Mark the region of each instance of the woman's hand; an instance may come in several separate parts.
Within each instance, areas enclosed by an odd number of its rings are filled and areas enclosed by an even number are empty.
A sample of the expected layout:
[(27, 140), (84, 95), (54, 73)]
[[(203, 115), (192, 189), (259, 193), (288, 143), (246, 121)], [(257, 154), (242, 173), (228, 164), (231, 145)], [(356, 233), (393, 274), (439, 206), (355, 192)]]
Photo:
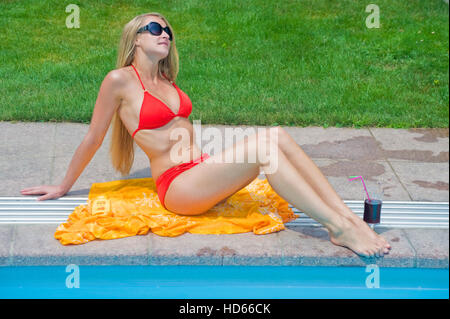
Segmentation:
[(60, 185), (54, 186), (56, 185), (43, 185), (39, 186), (27, 188), (22, 189), (21, 192), (22, 195), (38, 195), (45, 194), (42, 196), (37, 198), (38, 201), (50, 199), (55, 199), (64, 196), (67, 192)]

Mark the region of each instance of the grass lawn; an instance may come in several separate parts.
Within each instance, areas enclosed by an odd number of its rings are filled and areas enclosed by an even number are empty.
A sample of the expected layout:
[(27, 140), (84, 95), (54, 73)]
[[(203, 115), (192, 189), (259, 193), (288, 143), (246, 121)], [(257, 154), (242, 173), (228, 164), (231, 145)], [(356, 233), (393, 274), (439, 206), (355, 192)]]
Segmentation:
[[(341, 0), (271, 1), (216, 0), (136, 1), (87, 1), (63, 2), (56, 0), (0, 2), (0, 60), (0, 121), (64, 121), (89, 123), (101, 83), (105, 75), (115, 67), (118, 45), (123, 26), (136, 15), (156, 10), (166, 16), (174, 28), (180, 59), (180, 70), (176, 84), (191, 97), (194, 106), (191, 119), (201, 120), (204, 124), (362, 127), (449, 127), (449, 6), (441, 0), (376, 0), (380, 10), (380, 28), (367, 29), (365, 21), (368, 14), (364, 11), (370, 1)], [(65, 8), (70, 2), (80, 6), (80, 29), (67, 29)]]

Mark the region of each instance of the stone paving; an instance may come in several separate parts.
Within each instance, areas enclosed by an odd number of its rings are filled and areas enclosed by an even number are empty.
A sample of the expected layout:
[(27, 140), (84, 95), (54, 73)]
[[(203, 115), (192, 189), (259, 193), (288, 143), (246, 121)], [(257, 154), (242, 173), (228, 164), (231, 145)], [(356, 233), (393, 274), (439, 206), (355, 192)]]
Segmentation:
[[(266, 235), (256, 235), (249, 233), (226, 235), (196, 235), (188, 233), (177, 237), (161, 237), (151, 233), (146, 235), (113, 240), (95, 241), (75, 246), (64, 246), (52, 237), (57, 225), (51, 224), (0, 224), (0, 265), (66, 265), (70, 263), (83, 264), (176, 265), (303, 265), (356, 266), (375, 263), (385, 267), (415, 267), (448, 268), (449, 235), (447, 229), (377, 229), (393, 246), (391, 253), (383, 258), (362, 258), (345, 248), (331, 245), (326, 229), (319, 227), (288, 226), (286, 230)], [(322, 171), (338, 194), (345, 200), (362, 200), (364, 195), (361, 183), (348, 181), (348, 175), (362, 175), (369, 190), (379, 181), (383, 184), (383, 201), (414, 201), (449, 202), (449, 129), (332, 128), (310, 127), (305, 128), (283, 127), (288, 132)], [(22, 188), (44, 184), (56, 184), (62, 181), (74, 152), (88, 130), (89, 125), (69, 123), (27, 123), (0, 122), (0, 180), (0, 197), (9, 196), (20, 197)], [(129, 176), (123, 177), (113, 170), (108, 154), (110, 134), (110, 129), (101, 147), (66, 196), (70, 197), (87, 197), (91, 184), (126, 178), (152, 177), (148, 157), (136, 146), (135, 161)], [(214, 126), (223, 132), (227, 126), (217, 125), (202, 125), (202, 130)], [(223, 140), (224, 148), (232, 145), (233, 140)]]

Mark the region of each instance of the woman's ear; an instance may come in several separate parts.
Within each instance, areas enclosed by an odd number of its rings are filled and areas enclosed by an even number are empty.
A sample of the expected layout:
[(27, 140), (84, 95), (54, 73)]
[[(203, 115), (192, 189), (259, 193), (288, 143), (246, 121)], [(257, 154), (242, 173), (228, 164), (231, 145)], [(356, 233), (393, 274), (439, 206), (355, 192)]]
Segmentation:
[(139, 37), (136, 37), (134, 41), (134, 43), (135, 47), (139, 46), (140, 42)]

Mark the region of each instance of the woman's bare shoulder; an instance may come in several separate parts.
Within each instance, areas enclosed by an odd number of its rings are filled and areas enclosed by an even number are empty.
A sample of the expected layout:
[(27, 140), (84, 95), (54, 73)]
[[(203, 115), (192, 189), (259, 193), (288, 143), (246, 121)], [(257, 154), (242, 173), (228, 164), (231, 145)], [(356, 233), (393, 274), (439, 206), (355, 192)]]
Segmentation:
[(127, 67), (121, 67), (123, 68), (114, 69), (108, 72), (104, 78), (102, 85), (108, 90), (109, 94), (114, 94), (121, 98), (123, 98), (128, 90), (128, 86), (131, 81), (131, 75)]
[(109, 71), (108, 73), (105, 77), (105, 80), (111, 81), (114, 83), (121, 85), (126, 84), (130, 77), (129, 68), (128, 66), (119, 68)]

